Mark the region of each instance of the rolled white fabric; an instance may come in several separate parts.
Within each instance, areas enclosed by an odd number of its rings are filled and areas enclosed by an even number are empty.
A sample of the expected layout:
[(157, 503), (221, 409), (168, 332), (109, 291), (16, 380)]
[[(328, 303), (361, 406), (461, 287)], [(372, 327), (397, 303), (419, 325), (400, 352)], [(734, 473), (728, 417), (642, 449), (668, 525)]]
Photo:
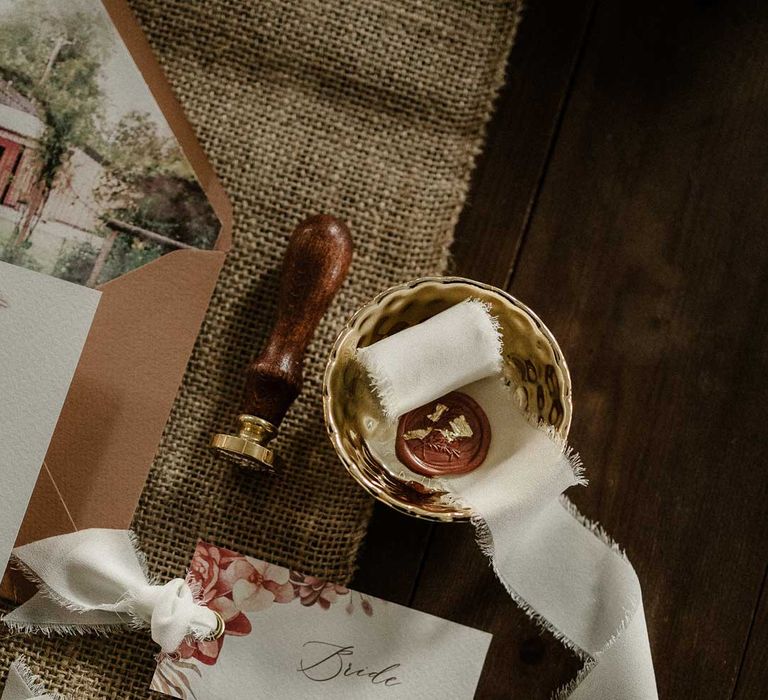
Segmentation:
[[(441, 477), (441, 486), (463, 504), (471, 507), (481, 549), (491, 558), (494, 570), (513, 599), (533, 618), (584, 659), (586, 664), (576, 680), (558, 693), (558, 697), (582, 700), (654, 700), (658, 698), (639, 581), (628, 559), (600, 528), (584, 519), (562, 494), (568, 487), (586, 484), (579, 458), (549, 432), (536, 425), (522, 411), (500, 375), (488, 376), (493, 363), (488, 356), (488, 331), (478, 331), (477, 305), (461, 304), (413, 328), (394, 335), (366, 349), (377, 361), (366, 363), (374, 386), (385, 386), (401, 394), (387, 399), (400, 413), (427, 404), (456, 388), (472, 397), (487, 415), (492, 437), (484, 463), (471, 473)], [(434, 339), (439, 336), (441, 346), (459, 348), (461, 352), (439, 353)], [(464, 338), (466, 317), (475, 318), (470, 339)], [(459, 385), (460, 377), (485, 377)], [(478, 333), (485, 342), (480, 342), (483, 352), (476, 351)], [(425, 384), (425, 378), (435, 383), (430, 387)], [(497, 350), (496, 367), (501, 360)]]
[(150, 626), (152, 638), (166, 654), (174, 652), (188, 635), (204, 639), (217, 628), (218, 619), (213, 611), (197, 603), (190, 588), (183, 578), (174, 579), (163, 585), (152, 585), (144, 568), (143, 558), (137, 550), (131, 533), (124, 530), (94, 528), (44, 539), (16, 548), (13, 552), (14, 560), (39, 583), (42, 590), (31, 599), (2, 618), (3, 622), (13, 629), (28, 631), (69, 632), (74, 630), (109, 629), (125, 624)]
[(462, 386), (496, 373), (501, 369), (501, 339), (497, 321), (490, 313), (485, 303), (476, 299), (469, 299), (434, 316), (426, 321), (388, 337), (357, 352), (357, 358), (368, 371), (386, 416), (392, 419)]

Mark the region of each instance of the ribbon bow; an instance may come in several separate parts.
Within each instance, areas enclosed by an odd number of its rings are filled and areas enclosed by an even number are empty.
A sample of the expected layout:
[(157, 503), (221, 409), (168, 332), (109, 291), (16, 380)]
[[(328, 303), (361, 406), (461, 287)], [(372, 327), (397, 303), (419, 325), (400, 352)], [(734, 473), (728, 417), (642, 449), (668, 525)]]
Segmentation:
[(14, 630), (65, 633), (90, 630), (107, 631), (126, 625), (137, 627), (150, 626), (152, 638), (165, 653), (174, 653), (188, 635), (198, 639), (215, 638), (223, 633), (223, 620), (217, 613), (199, 604), (186, 579), (176, 578), (163, 585), (154, 585), (147, 573), (144, 558), (136, 545), (132, 533), (124, 530), (102, 529), (88, 529), (44, 539), (13, 549), (14, 561), (37, 583), (40, 590), (33, 598), (2, 618), (4, 623)]

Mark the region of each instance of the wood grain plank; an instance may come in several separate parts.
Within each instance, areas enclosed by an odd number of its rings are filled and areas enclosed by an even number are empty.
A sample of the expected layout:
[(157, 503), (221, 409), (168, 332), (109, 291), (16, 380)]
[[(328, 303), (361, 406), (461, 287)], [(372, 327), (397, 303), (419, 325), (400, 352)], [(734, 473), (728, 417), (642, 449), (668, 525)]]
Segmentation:
[(351, 585), (355, 589), (383, 599), (408, 606), (412, 600), (433, 525), (404, 515), (381, 503), (376, 504), (359, 560), (359, 566)]
[[(576, 414), (570, 440), (588, 464), (591, 485), (573, 496), (585, 514), (600, 521), (627, 550), (642, 581), (660, 694), (664, 698), (724, 698), (732, 694), (768, 558), (763, 383), (768, 365), (768, 257), (766, 180), (768, 157), (768, 6), (756, 1), (677, 3), (656, 2), (600, 4), (511, 290), (540, 314), (561, 342), (573, 372)], [(533, 628), (512, 611), (481, 565), (468, 533), (439, 527), (435, 532), (415, 598), (417, 607), (492, 630), (496, 635), (478, 697), (546, 698), (568, 669), (561, 657), (547, 659), (531, 674), (521, 662), (524, 641)]]
[(505, 285), (515, 261), (553, 144), (592, 10), (594, 0), (575, 0), (565, 3), (554, 0), (538, 0), (527, 4), (508, 65), (506, 81), (498, 97), (494, 114), (488, 126), (485, 148), (477, 162), (469, 195), (458, 224), (452, 249), (452, 271), (456, 274), (499, 286)]
[(768, 573), (764, 578), (760, 602), (756, 611), (735, 689), (733, 696), (734, 700), (754, 700), (765, 697), (768, 686), (768, 588), (766, 584)]
[[(458, 225), (452, 255), (452, 272), (503, 286), (513, 265), (531, 205), (535, 198), (550, 150), (592, 5), (592, 0), (575, 0), (563, 6), (555, 0), (538, 0), (525, 11), (508, 64), (506, 83), (498, 98), (495, 115), (489, 125), (486, 147), (477, 164), (466, 206)], [(433, 525), (401, 515), (377, 503), (352, 586), (360, 590), (403, 604), (410, 604)], [(499, 170), (505, 175), (498, 183)]]

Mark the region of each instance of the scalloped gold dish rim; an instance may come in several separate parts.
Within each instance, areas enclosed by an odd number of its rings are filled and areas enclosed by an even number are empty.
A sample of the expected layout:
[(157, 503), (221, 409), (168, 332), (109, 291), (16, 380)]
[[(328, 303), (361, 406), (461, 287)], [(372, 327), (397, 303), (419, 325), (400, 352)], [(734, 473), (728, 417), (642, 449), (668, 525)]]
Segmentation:
[[(390, 492), (381, 484), (371, 480), (349, 454), (341, 439), (339, 427), (336, 423), (330, 403), (334, 400), (330, 386), (331, 376), (337, 368), (340, 352), (350, 333), (357, 332), (357, 323), (361, 316), (368, 313), (375, 307), (380, 305), (391, 295), (427, 284), (447, 285), (460, 284), (481, 290), (486, 294), (494, 295), (505, 305), (510, 305), (526, 316), (550, 346), (555, 364), (560, 371), (563, 380), (560, 396), (564, 411), (563, 421), (557, 431), (565, 439), (569, 432), (572, 413), (571, 380), (569, 370), (563, 354), (554, 336), (536, 314), (527, 306), (508, 293), (491, 285), (460, 277), (428, 276), (390, 287), (359, 308), (347, 322), (338, 335), (327, 362), (323, 380), (323, 409), (326, 426), (330, 439), (340, 459), (349, 473), (370, 495), (398, 511), (416, 517), (436, 522), (468, 522), (473, 515), (471, 509), (452, 504), (452, 510), (436, 512), (414, 502), (410, 502)], [(407, 482), (403, 480), (402, 485), (407, 487)]]

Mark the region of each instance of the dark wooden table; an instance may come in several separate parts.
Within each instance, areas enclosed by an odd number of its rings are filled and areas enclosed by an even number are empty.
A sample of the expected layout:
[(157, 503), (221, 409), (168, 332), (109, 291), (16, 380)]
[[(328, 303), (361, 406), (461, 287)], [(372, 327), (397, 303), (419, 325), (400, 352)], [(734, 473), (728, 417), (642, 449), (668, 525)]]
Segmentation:
[[(572, 495), (585, 516), (598, 520), (626, 549), (641, 579), (660, 696), (666, 699), (768, 698), (768, 526), (765, 409), (768, 336), (768, 2), (733, 0), (617, 2), (530, 0), (509, 65), (508, 75), (454, 244), (455, 272), (503, 287), (532, 307), (558, 337), (573, 374), (575, 412), (570, 441), (585, 459), (591, 484)], [(494, 633), (477, 698), (544, 699), (575, 674), (579, 662), (548, 634), (540, 631), (507, 597), (474, 543), (470, 526), (419, 523), (378, 504), (355, 585), (358, 589)]]

